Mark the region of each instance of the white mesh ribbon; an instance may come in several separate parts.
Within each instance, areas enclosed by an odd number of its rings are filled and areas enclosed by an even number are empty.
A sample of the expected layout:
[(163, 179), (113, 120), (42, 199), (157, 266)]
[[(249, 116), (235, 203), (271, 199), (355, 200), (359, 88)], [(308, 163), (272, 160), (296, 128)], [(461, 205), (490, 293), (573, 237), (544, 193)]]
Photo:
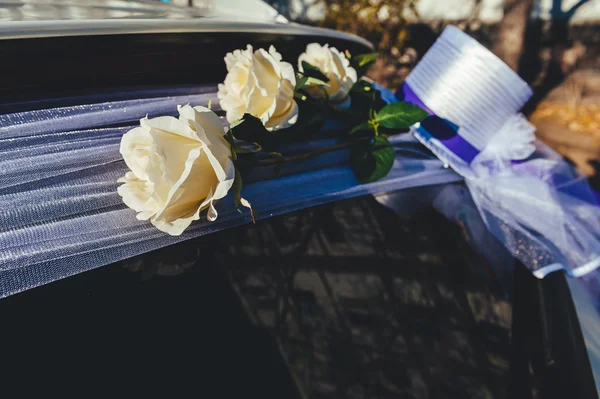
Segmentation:
[[(217, 204), (219, 218), (211, 223), (204, 216), (179, 237), (173, 237), (159, 231), (149, 223), (136, 220), (136, 212), (126, 207), (117, 193), (117, 181), (128, 170), (119, 153), (119, 145), (122, 135), (138, 123), (141, 117), (175, 114), (177, 104), (207, 105), (209, 98), (216, 99), (216, 85), (193, 89), (201, 94), (167, 96), (159, 91), (148, 93), (129, 93), (135, 100), (106, 101), (106, 95), (99, 104), (97, 98), (70, 99), (82, 105), (51, 108), (46, 103), (29, 105), (45, 109), (0, 115), (0, 298), (20, 291), (195, 237), (238, 225), (250, 223), (250, 216), (237, 213), (230, 195)], [(286, 165), (277, 172), (271, 168), (258, 168), (245, 174), (243, 195), (251, 202), (259, 218), (263, 218), (345, 198), (424, 185), (441, 184), (462, 179), (425, 151), (415, 139), (406, 134), (390, 139), (399, 154), (392, 170), (385, 179), (366, 185), (358, 184), (348, 163), (348, 152), (343, 150), (300, 163)], [(333, 135), (323, 131), (322, 139), (287, 147), (281, 151), (290, 155), (337, 143)], [(139, 98), (150, 95), (154, 98)]]
[[(408, 87), (432, 113), (446, 120), (445, 125), (433, 124), (427, 120), (411, 128), (416, 137), (442, 160), (465, 178), (473, 198), (487, 227), (515, 257), (522, 261), (539, 279), (552, 271), (563, 270), (574, 276), (584, 275), (600, 266), (600, 210), (595, 194), (582, 176), (556, 153), (541, 143), (535, 141), (534, 128), (518, 111), (531, 96), (531, 90), (509, 67), (473, 39), (456, 28), (449, 26), (407, 79)], [(454, 128), (454, 135), (446, 134)], [(442, 198), (437, 201), (438, 205), (444, 202)]]

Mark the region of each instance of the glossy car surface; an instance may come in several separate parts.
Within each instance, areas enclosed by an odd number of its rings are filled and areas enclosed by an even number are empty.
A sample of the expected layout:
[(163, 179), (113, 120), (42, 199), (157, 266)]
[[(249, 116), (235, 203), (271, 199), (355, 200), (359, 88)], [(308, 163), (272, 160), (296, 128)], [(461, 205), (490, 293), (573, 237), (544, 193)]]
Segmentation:
[(5, 387), (18, 389), (31, 376), (57, 382), (50, 388), (44, 384), (28, 387), (35, 392), (87, 389), (132, 391), (141, 396), (163, 389), (172, 397), (202, 396), (214, 391), (214, 397), (317, 398), (323, 397), (370, 398), (507, 397), (510, 381), (510, 357), (511, 305), (492, 270), (467, 247), (459, 229), (428, 209), (402, 218), (369, 196), (330, 204), (199, 238), (10, 297), (0, 302), (3, 342), (10, 342), (3, 351)]

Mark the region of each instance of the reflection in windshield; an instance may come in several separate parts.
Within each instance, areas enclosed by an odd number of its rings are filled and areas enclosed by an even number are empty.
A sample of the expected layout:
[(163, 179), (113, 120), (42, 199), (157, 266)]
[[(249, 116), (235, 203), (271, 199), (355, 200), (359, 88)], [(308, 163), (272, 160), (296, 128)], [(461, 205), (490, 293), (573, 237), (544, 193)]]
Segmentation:
[[(361, 197), (311, 208), (210, 234), (43, 286), (0, 300), (2, 342), (11, 343), (2, 348), (2, 363), (11, 366), (2, 371), (3, 391), (46, 378), (70, 386), (81, 382), (84, 389), (134, 390), (136, 397), (152, 396), (157, 386), (166, 386), (170, 397), (293, 399), (300, 397), (313, 399), (506, 398), (511, 378), (511, 305), (487, 264), (470, 250), (459, 229), (429, 207), (401, 216), (369, 197)], [(32, 388), (47, 396), (49, 384), (34, 384)], [(106, 371), (126, 378), (122, 381), (106, 377)], [(14, 365), (25, 360), (27, 372)], [(56, 368), (56, 359), (65, 365)]]
[(509, 359), (510, 306), (502, 292), (491, 288), (498, 285), (479, 274), (486, 266), (464, 244), (457, 229), (436, 215), (427, 211), (403, 220), (371, 199), (364, 197), (310, 209), (285, 218), (277, 218), (250, 229), (223, 232), (220, 239), (226, 249), (217, 258), (218, 267), (226, 271), (251, 320), (274, 335), (289, 369), (306, 397), (315, 398), (505, 398), (506, 393)]
[(87, 20), (118, 19), (190, 19), (206, 16), (211, 10), (211, 0), (193, 0), (193, 7), (188, 7), (188, 0), (157, 0), (153, 1), (105, 0), (19, 0), (15, 1), (10, 0), (0, 2), (0, 21), (53, 20)]
[(261, 331), (268, 331), (276, 342), (288, 369), (304, 398), (462, 398), (471, 397), (504, 398), (509, 381), (511, 306), (483, 260), (470, 251), (458, 229), (427, 208), (402, 218), (370, 198), (364, 197), (321, 206), (262, 221), (255, 225), (228, 230), (121, 262), (126, 269), (139, 273), (141, 279), (165, 281), (171, 275), (189, 282), (198, 271), (212, 268), (226, 275), (252, 323)]

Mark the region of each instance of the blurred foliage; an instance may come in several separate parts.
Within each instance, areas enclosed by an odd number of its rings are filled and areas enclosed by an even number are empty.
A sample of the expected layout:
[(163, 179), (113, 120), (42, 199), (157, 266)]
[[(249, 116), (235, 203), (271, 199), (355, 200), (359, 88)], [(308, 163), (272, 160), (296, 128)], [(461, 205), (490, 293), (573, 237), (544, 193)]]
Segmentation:
[(405, 48), (413, 35), (409, 29), (408, 13), (413, 21), (419, 17), (416, 7), (418, 0), (321, 0), (325, 10), (324, 19), (319, 23), (323, 27), (353, 33), (366, 39), (373, 43), (380, 56), (376, 63), (366, 75), (386, 87), (394, 89), (399, 87), (416, 61), (417, 55), (414, 50)]
[(418, 16), (415, 5), (418, 0), (323, 0), (325, 7), (325, 17), (321, 24), (326, 27), (355, 34), (365, 38), (373, 43), (378, 51), (395, 57), (399, 56), (407, 36), (407, 28), (408, 24), (405, 15), (405, 10), (410, 10), (414, 15)]

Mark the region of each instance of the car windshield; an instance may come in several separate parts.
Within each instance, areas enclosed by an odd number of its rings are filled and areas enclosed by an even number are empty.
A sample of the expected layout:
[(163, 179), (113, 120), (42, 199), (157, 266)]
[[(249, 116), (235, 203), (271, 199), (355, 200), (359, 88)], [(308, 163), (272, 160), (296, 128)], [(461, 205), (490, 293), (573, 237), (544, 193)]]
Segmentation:
[[(509, 360), (510, 305), (491, 268), (468, 248), (460, 229), (427, 207), (401, 217), (369, 196), (324, 205), (214, 234), (166, 248), (10, 297), (0, 302), (4, 338), (13, 343), (3, 350), (3, 362), (12, 363), (42, 350), (46, 359), (57, 357), (80, 364), (90, 385), (99, 383), (97, 377), (109, 363), (115, 373), (127, 375), (124, 388), (133, 388), (141, 395), (154, 391), (154, 384), (139, 386), (136, 381), (159, 372), (161, 381), (179, 381), (172, 391), (202, 394), (215, 390), (222, 397), (304, 398), (423, 397), (506, 397)], [(26, 338), (46, 324), (51, 313), (51, 328), (45, 330), (44, 342), (52, 340), (51, 346)], [(131, 362), (114, 364), (111, 360), (131, 352)], [(83, 357), (76, 348), (95, 343)]]
[(187, 7), (187, 3), (177, 3), (173, 4), (170, 0), (165, 2), (157, 1), (102, 0), (10, 0), (3, 4), (0, 10), (0, 21), (35, 20), (39, 21), (58, 20), (88, 20), (111, 19), (175, 19), (196, 18), (205, 16), (211, 11), (211, 2), (207, 0), (195, 0), (195, 7)]
[(260, 22), (286, 22), (285, 18), (281, 17), (276, 11), (260, 0), (91, 0), (6, 0), (0, 6), (0, 22), (7, 21), (53, 21), (76, 20), (134, 20), (138, 19), (149, 20), (185, 20), (203, 18), (230, 20), (238, 20)]

